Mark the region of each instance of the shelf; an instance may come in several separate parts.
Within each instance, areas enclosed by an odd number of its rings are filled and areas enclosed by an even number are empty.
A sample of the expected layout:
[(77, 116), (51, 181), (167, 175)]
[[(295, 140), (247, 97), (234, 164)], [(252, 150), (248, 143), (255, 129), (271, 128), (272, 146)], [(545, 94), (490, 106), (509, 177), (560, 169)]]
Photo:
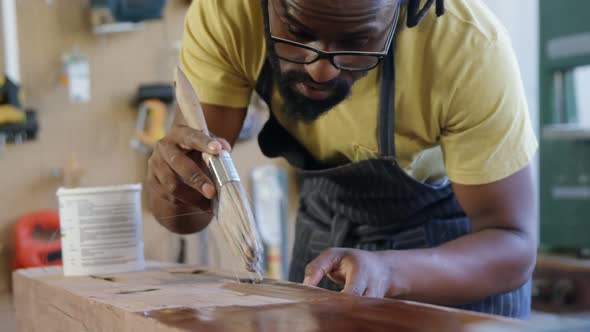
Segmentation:
[(121, 22), (117, 23), (112, 23), (96, 25), (93, 28), (93, 32), (96, 34), (106, 34), (122, 32), (134, 31), (142, 29), (144, 27), (144, 23)]
[(590, 140), (590, 126), (582, 126), (578, 124), (555, 124), (553, 125), (547, 125), (542, 128), (542, 138), (548, 140)]

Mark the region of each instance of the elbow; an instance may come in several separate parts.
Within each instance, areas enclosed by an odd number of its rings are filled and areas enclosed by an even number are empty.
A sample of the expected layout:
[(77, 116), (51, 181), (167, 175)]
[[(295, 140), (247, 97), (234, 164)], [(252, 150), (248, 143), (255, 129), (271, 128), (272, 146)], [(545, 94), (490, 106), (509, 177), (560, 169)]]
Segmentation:
[(521, 286), (529, 280), (532, 276), (536, 265), (537, 253), (537, 243), (534, 237), (529, 234), (517, 233), (514, 241), (516, 242), (514, 248), (510, 266), (508, 271), (512, 271), (509, 284), (515, 289)]
[(532, 252), (528, 252), (523, 260), (520, 270), (520, 272), (517, 276), (515, 281), (516, 287), (519, 287), (528, 281), (532, 277), (536, 264), (536, 251)]

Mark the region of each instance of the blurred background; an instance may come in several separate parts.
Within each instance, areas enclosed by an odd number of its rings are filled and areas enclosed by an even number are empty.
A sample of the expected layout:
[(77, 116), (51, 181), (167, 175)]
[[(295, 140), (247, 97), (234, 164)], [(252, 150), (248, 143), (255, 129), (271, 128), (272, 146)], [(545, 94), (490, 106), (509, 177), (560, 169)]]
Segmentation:
[[(80, 187), (140, 183), (144, 180), (151, 147), (166, 132), (174, 111), (173, 70), (177, 63), (184, 16), (190, 4), (189, 0), (1, 0), (0, 102), (0, 293), (8, 304), (11, 289), (10, 275), (13, 268), (34, 264), (18, 257), (42, 255), (45, 262), (60, 263), (58, 227), (53, 219), (57, 206), (56, 190), (60, 187)], [(535, 165), (541, 236), (540, 258), (535, 276), (534, 305), (538, 312), (559, 313), (573, 319), (590, 311), (590, 130), (590, 3), (586, 0), (483, 0), (504, 24), (510, 34), (520, 67), (532, 118), (541, 146)], [(268, 257), (266, 269), (273, 278), (285, 278), (292, 238), (298, 188), (292, 170), (281, 161), (265, 159), (257, 148), (256, 135), (267, 115), (264, 104), (254, 95), (247, 122), (232, 156), (258, 214)], [(146, 259), (205, 265), (227, 269), (236, 262), (220, 243), (213, 230), (189, 236), (172, 235), (155, 221), (144, 198), (142, 216)], [(31, 237), (44, 246), (27, 246)]]

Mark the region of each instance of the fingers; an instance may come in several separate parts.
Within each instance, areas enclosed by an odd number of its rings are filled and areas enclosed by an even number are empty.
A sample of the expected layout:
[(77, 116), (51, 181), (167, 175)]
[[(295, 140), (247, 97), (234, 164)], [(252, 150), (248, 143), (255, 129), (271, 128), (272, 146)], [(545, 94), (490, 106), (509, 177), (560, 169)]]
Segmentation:
[[(215, 194), (215, 188), (212, 181), (206, 173), (190, 158), (185, 154), (187, 153), (176, 146), (176, 145), (167, 141), (160, 141), (157, 148), (160, 154), (166, 165), (156, 165), (155, 170), (156, 175), (164, 187), (170, 192), (181, 192), (184, 184), (193, 188), (210, 200)], [(178, 180), (179, 177), (182, 181)]]
[(231, 148), (230, 144), (225, 140), (221, 138), (213, 138), (200, 131), (191, 128), (187, 126), (176, 126), (170, 133), (168, 136), (168, 140), (175, 143), (184, 150), (195, 150), (214, 155), (218, 154), (221, 150), (225, 149), (229, 151)]
[(158, 142), (148, 162), (148, 174), (145, 182), (150, 191), (150, 197), (163, 200), (177, 206), (185, 206), (187, 210), (195, 208), (210, 212), (211, 206), (210, 199), (214, 198), (216, 191), (213, 182), (209, 176), (209, 172), (202, 157), (203, 153), (215, 155), (224, 150), (231, 150), (231, 144), (222, 138), (212, 138), (199, 131), (184, 125), (175, 125), (169, 132), (166, 137)]
[(156, 194), (157, 196), (170, 202), (170, 203), (177, 204), (181, 203), (190, 206), (197, 206), (206, 209), (210, 207), (210, 202), (206, 199), (198, 191), (179, 180), (172, 169), (167, 165), (165, 161), (161, 158), (152, 157), (148, 162), (148, 174), (146, 184), (150, 188), (152, 193)]
[(223, 150), (230, 152), (232, 151), (232, 147), (230, 143), (226, 140), (223, 138), (216, 136), (212, 134), (211, 133), (212, 137), (213, 137), (221, 143)]
[(383, 298), (385, 294), (385, 292), (383, 288), (381, 283), (377, 282), (375, 282), (377, 283), (372, 285), (370, 284), (368, 285), (362, 294), (363, 296), (377, 298)]
[(305, 276), (303, 284), (313, 286), (317, 286), (323, 277), (329, 274), (333, 269), (337, 267), (340, 262), (342, 258), (342, 251), (338, 248), (330, 248), (321, 253), (321, 254), (306, 266), (305, 271)]
[(355, 249), (341, 248), (331, 248), (321, 253), (318, 257), (308, 264), (305, 269), (305, 277), (303, 284), (315, 286), (326, 276), (336, 283), (344, 286), (342, 293), (352, 295), (380, 298), (384, 297), (389, 288), (388, 276), (379, 257), (370, 252)]
[[(159, 182), (158, 178), (154, 176), (146, 181), (145, 186), (148, 193), (148, 198), (152, 200), (156, 199), (166, 201), (169, 205), (179, 207), (184, 207), (184, 209), (196, 209), (204, 213), (211, 213), (211, 202), (203, 197), (190, 187), (186, 186), (190, 191), (190, 194), (169, 193)], [(152, 204), (149, 206), (157, 206)], [(152, 211), (155, 213), (158, 211)]]
[(351, 271), (347, 277), (345, 286), (341, 293), (358, 296), (362, 296), (366, 292), (367, 288), (367, 279), (359, 275), (358, 273), (354, 274)]
[(387, 276), (383, 273), (378, 273), (372, 278), (370, 282), (367, 283), (367, 287), (364, 292), (363, 296), (378, 298), (382, 298), (386, 297), (391, 286), (390, 281)]
[(214, 196), (215, 191), (211, 181), (198, 165), (192, 160), (179, 148), (173, 144), (166, 141), (162, 140), (157, 145), (153, 154), (148, 163), (148, 182), (153, 186), (157, 188), (161, 195), (170, 195), (180, 199), (187, 204), (194, 205), (201, 195), (210, 198)]

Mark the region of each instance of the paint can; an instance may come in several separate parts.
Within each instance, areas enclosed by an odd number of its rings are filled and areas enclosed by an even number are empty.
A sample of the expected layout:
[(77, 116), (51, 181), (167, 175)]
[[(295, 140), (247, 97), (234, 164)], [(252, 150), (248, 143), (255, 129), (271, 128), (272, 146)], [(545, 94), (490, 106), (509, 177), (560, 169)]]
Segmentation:
[(61, 234), (64, 275), (71, 276), (139, 271), (143, 270), (145, 266), (144, 255), (144, 247), (142, 235), (141, 200), (141, 183), (116, 186), (80, 188), (60, 188), (57, 192), (59, 203), (60, 226)]

